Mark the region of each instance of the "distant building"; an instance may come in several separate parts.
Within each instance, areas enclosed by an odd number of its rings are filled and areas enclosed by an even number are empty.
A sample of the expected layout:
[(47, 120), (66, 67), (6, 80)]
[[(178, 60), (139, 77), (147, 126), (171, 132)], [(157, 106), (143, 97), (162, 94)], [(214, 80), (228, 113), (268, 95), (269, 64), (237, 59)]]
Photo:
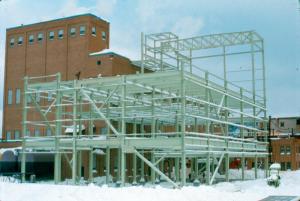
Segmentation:
[(271, 138), (272, 162), (276, 162), (281, 164), (282, 170), (295, 170), (300, 169), (300, 116), (296, 117), (285, 117), (273, 118), (271, 119), (270, 136)]

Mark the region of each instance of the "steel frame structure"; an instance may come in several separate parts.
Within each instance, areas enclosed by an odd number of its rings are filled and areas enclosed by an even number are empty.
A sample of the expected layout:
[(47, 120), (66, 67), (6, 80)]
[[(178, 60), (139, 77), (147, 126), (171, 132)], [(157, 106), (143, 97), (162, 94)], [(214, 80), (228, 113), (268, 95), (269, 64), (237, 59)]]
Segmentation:
[[(255, 163), (255, 177), (257, 177), (257, 170), (258, 158), (263, 159), (267, 175), (268, 157), (265, 74), (263, 40), (256, 32), (248, 32), (226, 33), (182, 39), (172, 33), (165, 33), (142, 35), (141, 48), (141, 61), (134, 62), (141, 67), (141, 72), (137, 74), (69, 81), (61, 81), (60, 74), (38, 77), (25, 77), (23, 105), (23, 122), (22, 161), (21, 166), (22, 180), (25, 180), (26, 166), (26, 154), (33, 151), (51, 153), (55, 154), (54, 179), (57, 184), (61, 179), (61, 164), (62, 156), (68, 158), (67, 154), (73, 154), (69, 164), (72, 169), (72, 179), (75, 184), (81, 175), (78, 170), (82, 163), (80, 155), (81, 151), (89, 151), (89, 180), (92, 181), (93, 156), (95, 148), (105, 150), (105, 167), (110, 167), (111, 163), (110, 153), (112, 149), (118, 150), (118, 179), (123, 186), (126, 181), (126, 155), (132, 155), (133, 159), (132, 183), (137, 183), (137, 174), (141, 182), (145, 181), (144, 164), (148, 165), (151, 169), (150, 181), (154, 182), (159, 177), (164, 179), (176, 187), (186, 185), (186, 158), (192, 159), (195, 182), (199, 177), (199, 161), (205, 161), (206, 183), (213, 184), (217, 171), (223, 163), (225, 170), (225, 179), (229, 182), (229, 158), (238, 157), (242, 160), (242, 179), (244, 179), (245, 163), (245, 158), (253, 158)], [(230, 82), (227, 78), (227, 69), (226, 60), (229, 55), (251, 54), (251, 61), (252, 89), (246, 89)], [(224, 77), (219, 77), (195, 66), (194, 61), (206, 57), (223, 57)], [(262, 93), (257, 93), (255, 57), (257, 53), (262, 54)], [(28, 127), (41, 127), (51, 129), (53, 136), (30, 137), (26, 135)], [(162, 165), (163, 160), (175, 160), (175, 180), (166, 175), (163, 170)], [(193, 56), (195, 51), (212, 48), (222, 48), (223, 54), (203, 56)], [(93, 133), (93, 125), (98, 122), (104, 122), (107, 127), (107, 134), (103, 136)], [(249, 46), (251, 50), (231, 53), (226, 52), (227, 47), (245, 45)], [(73, 127), (73, 135), (64, 135), (64, 128)], [(238, 136), (232, 136), (228, 127), (238, 128)], [(106, 168), (105, 174), (109, 183), (110, 168)], [(29, 114), (37, 113), (38, 118), (29, 119)], [(82, 134), (82, 125), (88, 128), (88, 133)], [(212, 164), (212, 160), (219, 159), (216, 167)], [(42, 101), (38, 101), (34, 97), (38, 95)], [(136, 163), (141, 163), (139, 171)], [(155, 72), (146, 73), (145, 69)], [(216, 132), (216, 126), (221, 132)]]

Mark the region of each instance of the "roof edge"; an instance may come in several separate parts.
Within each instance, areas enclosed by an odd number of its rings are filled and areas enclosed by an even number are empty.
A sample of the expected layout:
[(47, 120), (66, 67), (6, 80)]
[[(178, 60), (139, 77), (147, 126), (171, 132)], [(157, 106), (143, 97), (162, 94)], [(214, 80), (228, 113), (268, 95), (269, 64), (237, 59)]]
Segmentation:
[(109, 22), (91, 13), (85, 13), (83, 14), (74, 15), (66, 17), (65, 17), (49, 20), (39, 22), (23, 25), (12, 27), (6, 28), (6, 31), (9, 31), (21, 28), (26, 27), (37, 25), (44, 23), (54, 22), (57, 21), (66, 20), (70, 19), (84, 16), (88, 16), (96, 18), (96, 19), (101, 20), (109, 24)]

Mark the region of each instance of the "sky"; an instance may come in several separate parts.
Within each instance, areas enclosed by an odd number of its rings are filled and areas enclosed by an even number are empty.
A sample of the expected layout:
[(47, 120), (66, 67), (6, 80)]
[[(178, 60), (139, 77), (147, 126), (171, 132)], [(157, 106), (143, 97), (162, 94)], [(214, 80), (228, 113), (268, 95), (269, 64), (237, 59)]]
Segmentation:
[(5, 36), (6, 28), (74, 15), (86, 13), (92, 13), (110, 22), (110, 45), (115, 51), (132, 59), (139, 59), (140, 51), (140, 32), (151, 33), (171, 31), (182, 37), (190, 37), (200, 35), (227, 32), (254, 30), (264, 38), (265, 46), (265, 55), (267, 90), (267, 101), (268, 115), (277, 116), (300, 116), (300, 19), (300, 10), (298, 0), (175, 0), (77, 0), (45, 0), (41, 1), (35, 0), (0, 0), (0, 116), (2, 112), (3, 82), (5, 50)]

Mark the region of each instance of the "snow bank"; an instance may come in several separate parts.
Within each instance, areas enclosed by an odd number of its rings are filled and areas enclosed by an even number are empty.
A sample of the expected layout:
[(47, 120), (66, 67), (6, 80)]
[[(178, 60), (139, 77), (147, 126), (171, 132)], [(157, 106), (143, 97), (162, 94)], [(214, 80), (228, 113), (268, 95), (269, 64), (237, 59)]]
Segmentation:
[(0, 182), (0, 200), (3, 201), (78, 201), (139, 201), (186, 201), (254, 201), (259, 200), (270, 195), (300, 195), (300, 171), (294, 171), (292, 172), (285, 172), (282, 176), (281, 185), (277, 188), (268, 186), (266, 180), (262, 179), (247, 181), (243, 181), (228, 183), (220, 183), (213, 186), (185, 187), (181, 189), (171, 189), (158, 186), (152, 187), (143, 187), (139, 186), (135, 187), (115, 188), (104, 186), (100, 187), (95, 185), (81, 186), (54, 185), (48, 184), (20, 184), (4, 182)]

